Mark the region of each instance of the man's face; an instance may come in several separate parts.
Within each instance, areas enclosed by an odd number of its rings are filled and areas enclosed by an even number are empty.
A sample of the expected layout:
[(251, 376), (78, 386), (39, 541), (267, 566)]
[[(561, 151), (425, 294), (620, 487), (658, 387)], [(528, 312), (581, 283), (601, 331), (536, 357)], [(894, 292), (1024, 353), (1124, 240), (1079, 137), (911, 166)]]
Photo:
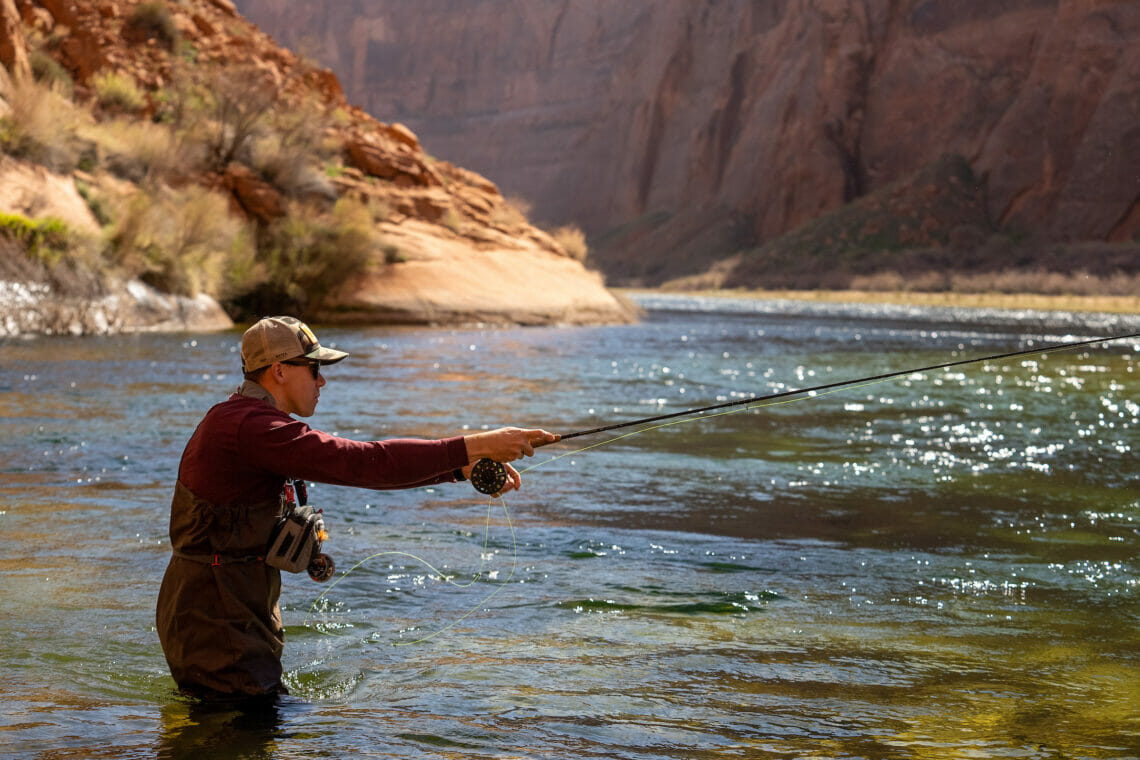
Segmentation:
[(326, 380), (319, 372), (320, 366), (315, 363), (293, 364), (283, 363), (285, 378), (283, 385), (283, 393), (285, 404), (283, 411), (303, 417), (308, 417), (313, 414), (319, 400), (320, 389), (326, 384)]

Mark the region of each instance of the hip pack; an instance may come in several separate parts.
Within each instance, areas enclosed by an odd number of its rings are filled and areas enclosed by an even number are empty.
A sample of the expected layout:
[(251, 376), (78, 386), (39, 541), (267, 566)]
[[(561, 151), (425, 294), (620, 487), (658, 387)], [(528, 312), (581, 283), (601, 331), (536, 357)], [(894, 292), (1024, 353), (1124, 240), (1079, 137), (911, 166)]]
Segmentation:
[(286, 481), (282, 499), (282, 512), (271, 533), (265, 559), (267, 565), (292, 573), (306, 571), (313, 580), (320, 582), (328, 580), (336, 569), (331, 557), (321, 552), (323, 542), (328, 536), (321, 511), (307, 504), (307, 488), (302, 480)]

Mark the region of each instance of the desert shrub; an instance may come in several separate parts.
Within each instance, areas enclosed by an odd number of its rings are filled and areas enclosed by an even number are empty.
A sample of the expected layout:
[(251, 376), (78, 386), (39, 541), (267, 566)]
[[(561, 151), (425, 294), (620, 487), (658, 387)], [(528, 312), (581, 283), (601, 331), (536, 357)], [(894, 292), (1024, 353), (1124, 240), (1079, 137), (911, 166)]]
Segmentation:
[(1037, 268), (1006, 268), (986, 271), (956, 272), (948, 268), (939, 270), (907, 271), (904, 275), (895, 270), (885, 270), (872, 274), (851, 277), (850, 289), (877, 292), (902, 292), (925, 293), (948, 292), (963, 294), (993, 293), (1000, 294), (1033, 294), (1059, 296), (1130, 296), (1140, 292), (1140, 274), (1119, 271), (1103, 276), (1082, 271), (1060, 272)]
[(575, 225), (567, 225), (552, 230), (550, 234), (553, 238), (566, 252), (573, 259), (580, 262), (584, 262), (588, 256), (589, 250), (585, 235), (581, 229)]
[(297, 198), (316, 196), (334, 200), (337, 196), (331, 182), (318, 163), (320, 159), (313, 147), (305, 144), (287, 144), (279, 134), (269, 134), (253, 143), (252, 167), (268, 182), (288, 197)]
[(507, 198), (495, 206), (491, 213), (491, 223), (500, 226), (511, 226), (526, 222), (531, 209), (531, 204), (524, 199), (516, 196)]
[(406, 255), (399, 246), (391, 242), (386, 242), (381, 245), (381, 250), (385, 264), (390, 265), (404, 263), (408, 260)]
[(15, 214), (0, 214), (0, 279), (46, 285), (55, 296), (94, 297), (103, 291), (103, 270), (98, 241), (75, 231), (59, 220), (50, 218), (34, 220)]
[(111, 223), (113, 217), (105, 198), (86, 181), (76, 178), (75, 183), (76, 190), (86, 203), (92, 214), (101, 226), (105, 227)]
[(80, 126), (87, 120), (85, 112), (76, 106), (62, 93), (57, 85), (39, 82), (30, 77), (13, 82), (9, 98), (10, 112), (0, 120), (0, 151), (40, 164), (57, 171), (71, 171), (78, 165), (85, 146), (79, 132)]
[(0, 212), (0, 237), (24, 250), (29, 256), (50, 266), (58, 262), (67, 251), (70, 238), (69, 229), (63, 221), (53, 218), (34, 220), (22, 215)]
[(244, 222), (230, 212), (228, 199), (223, 195), (195, 185), (181, 191), (162, 187), (146, 188), (137, 192), (120, 212), (109, 239), (108, 253), (113, 263), (129, 276), (135, 276), (162, 291), (192, 296), (203, 292), (223, 298), (235, 289), (243, 290), (250, 286), (248, 282), (233, 282), (235, 276), (256, 278), (253, 262), (253, 249)]
[(93, 78), (92, 83), (96, 96), (96, 101), (103, 109), (114, 112), (136, 113), (142, 110), (146, 104), (145, 98), (135, 81), (129, 74), (112, 71), (105, 71), (98, 74)]
[(975, 273), (955, 273), (950, 277), (951, 289), (956, 292), (981, 293), (1029, 293), (1049, 295), (1101, 296), (1120, 295), (1134, 295), (1140, 291), (1140, 275), (1120, 272), (1105, 276), (1091, 274), (1085, 271), (1059, 272), (1032, 268), (1028, 269), (1005, 269), (991, 272)]
[(253, 66), (228, 70), (217, 70), (209, 80), (207, 104), (211, 117), (207, 123), (204, 135), (208, 158), (215, 169), (219, 169), (238, 159), (251, 164), (251, 142), (263, 131), (276, 104), (276, 90), (264, 80), (264, 75)]
[(178, 30), (172, 15), (165, 3), (160, 0), (152, 0), (137, 5), (126, 20), (124, 26), (124, 30), (129, 38), (136, 40), (156, 39), (168, 50), (173, 49), (179, 37)]
[(36, 48), (29, 51), (29, 63), (34, 78), (39, 82), (54, 89), (70, 99), (74, 88), (74, 82), (70, 73), (48, 53), (41, 48)]
[(320, 305), (325, 298), (347, 280), (362, 270), (369, 260), (376, 243), (370, 213), (359, 203), (342, 199), (330, 213), (319, 213), (295, 203), (289, 214), (259, 231), (257, 259), (263, 270), (263, 280), (243, 294), (232, 294), (224, 303), (234, 318), (246, 318), (265, 313), (304, 313)]
[(270, 120), (276, 106), (276, 89), (266, 78), (264, 73), (253, 66), (217, 67), (205, 71), (178, 61), (172, 61), (170, 84), (156, 96), (155, 120), (170, 126), (174, 133), (181, 153), (203, 170), (219, 171), (235, 160), (253, 166), (253, 146), (256, 141), (271, 133)]
[(169, 127), (151, 122), (116, 119), (102, 122), (91, 129), (90, 134), (97, 144), (99, 153), (110, 171), (119, 176), (137, 183), (157, 179), (179, 166), (183, 158), (173, 132)]
[(285, 195), (296, 198), (316, 195), (335, 201), (336, 193), (321, 167), (339, 153), (339, 145), (328, 145), (326, 138), (330, 121), (316, 102), (306, 101), (290, 107), (276, 107), (267, 112), (261, 129), (251, 142), (251, 166)]

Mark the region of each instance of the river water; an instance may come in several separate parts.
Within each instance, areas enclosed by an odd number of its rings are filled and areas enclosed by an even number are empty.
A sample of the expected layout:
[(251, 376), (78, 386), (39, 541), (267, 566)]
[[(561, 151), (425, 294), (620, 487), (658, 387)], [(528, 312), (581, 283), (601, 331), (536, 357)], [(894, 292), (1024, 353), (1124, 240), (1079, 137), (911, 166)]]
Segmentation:
[[(539, 450), (519, 492), (491, 504), (465, 484), (382, 493), (317, 485), (310, 498), (325, 510), (339, 573), (329, 585), (287, 575), (283, 593), (289, 697), (267, 716), (203, 711), (176, 696), (154, 631), (153, 606), (168, 555), (168, 505), (180, 451), (203, 412), (238, 384), (238, 333), (0, 341), (0, 757), (9, 758), (480, 758), (1140, 758), (1140, 480), (1134, 463), (1140, 439), (1140, 341), (1127, 341), (921, 373), (633, 434), (585, 437)], [(502, 329), (323, 329), (320, 337), (353, 355), (329, 371), (314, 425), (355, 439), (443, 435), (505, 424), (536, 425), (564, 433), (733, 399), (1139, 329), (1138, 318), (989, 313), (648, 297), (642, 323), (618, 327)]]

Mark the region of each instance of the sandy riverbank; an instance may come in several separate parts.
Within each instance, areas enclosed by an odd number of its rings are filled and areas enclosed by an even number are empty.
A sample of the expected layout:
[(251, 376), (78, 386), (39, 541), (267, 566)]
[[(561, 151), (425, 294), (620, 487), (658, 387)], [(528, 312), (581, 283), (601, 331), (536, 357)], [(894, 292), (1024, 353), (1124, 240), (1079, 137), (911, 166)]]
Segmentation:
[(619, 289), (618, 292), (634, 295), (640, 293), (668, 293), (712, 297), (807, 301), (821, 303), (889, 304), (910, 306), (1079, 312), (1092, 312), (1116, 314), (1140, 314), (1140, 296), (1092, 296), (1025, 294), (935, 292), (883, 292), (850, 290), (834, 291), (814, 290), (810, 291), (790, 290), (746, 290), (654, 291), (638, 289)]

